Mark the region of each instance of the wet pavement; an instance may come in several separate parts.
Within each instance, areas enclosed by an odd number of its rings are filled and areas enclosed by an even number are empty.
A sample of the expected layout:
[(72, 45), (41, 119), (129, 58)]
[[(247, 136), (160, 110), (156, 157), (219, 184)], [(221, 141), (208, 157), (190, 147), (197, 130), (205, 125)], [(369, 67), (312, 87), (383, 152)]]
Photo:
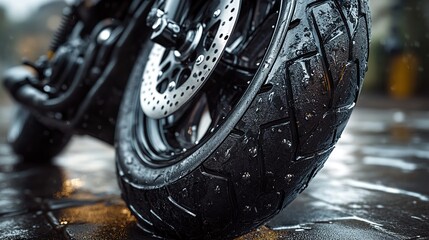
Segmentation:
[[(429, 239), (429, 111), (415, 110), (406, 111), (379, 109), (357, 108), (343, 136), (324, 168), (311, 183), (306, 191), (274, 219), (264, 226), (237, 239)], [(8, 122), (9, 110), (0, 108), (0, 239), (149, 239), (138, 228), (134, 219), (120, 197), (120, 192), (117, 185), (114, 166), (114, 152), (111, 147), (86, 137), (75, 137), (68, 149), (51, 164), (45, 165), (32, 165), (21, 163), (11, 153), (9, 148), (5, 143), (5, 130)]]

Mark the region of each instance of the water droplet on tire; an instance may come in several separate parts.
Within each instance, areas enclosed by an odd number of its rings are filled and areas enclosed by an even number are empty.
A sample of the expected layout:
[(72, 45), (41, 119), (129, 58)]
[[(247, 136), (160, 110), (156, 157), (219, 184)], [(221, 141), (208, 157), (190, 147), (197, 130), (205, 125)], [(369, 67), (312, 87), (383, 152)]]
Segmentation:
[(244, 178), (245, 180), (250, 178), (251, 176), (249, 172), (244, 172), (242, 176), (243, 180)]
[(228, 159), (229, 159), (231, 155), (230, 151), (232, 150), (230, 148), (226, 150), (225, 153), (225, 158)]
[(273, 101), (274, 93), (273, 91), (272, 93), (270, 93), (268, 97), (268, 101), (271, 102)]
[(292, 147), (292, 142), (290, 140), (284, 139), (283, 138), (282, 142), (284, 145), (285, 143), (288, 148)]
[(256, 157), (258, 155), (257, 148), (258, 147), (253, 147), (249, 149), (250, 156), (252, 157)]
[(247, 144), (249, 141), (249, 139), (246, 135), (245, 137), (244, 135), (243, 144)]

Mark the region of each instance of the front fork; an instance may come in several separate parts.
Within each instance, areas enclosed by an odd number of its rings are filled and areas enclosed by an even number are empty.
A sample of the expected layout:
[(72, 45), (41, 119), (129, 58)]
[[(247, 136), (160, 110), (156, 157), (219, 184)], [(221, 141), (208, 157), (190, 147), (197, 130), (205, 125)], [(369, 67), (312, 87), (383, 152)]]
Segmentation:
[[(89, 7), (85, 5), (88, 1), (76, 1), (68, 7), (64, 23), (54, 38), (49, 53), (34, 64), (26, 62), (26, 66), (12, 69), (5, 74), (4, 84), (14, 99), (27, 108), (44, 124), (58, 129), (65, 132), (91, 135), (108, 143), (113, 143), (116, 119), (124, 89), (137, 57), (144, 42), (148, 39), (151, 29), (147, 27), (146, 19), (154, 1), (115, 1), (93, 1), (94, 5)], [(107, 11), (106, 6), (117, 4), (112, 12), (112, 16), (102, 16)]]

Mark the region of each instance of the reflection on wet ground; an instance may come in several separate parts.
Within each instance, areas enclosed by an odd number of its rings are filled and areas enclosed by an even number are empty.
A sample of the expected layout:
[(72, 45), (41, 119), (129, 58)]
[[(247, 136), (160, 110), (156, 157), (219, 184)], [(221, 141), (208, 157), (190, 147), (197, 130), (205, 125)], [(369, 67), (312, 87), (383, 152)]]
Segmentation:
[[(400, 111), (357, 109), (337, 147), (323, 169), (300, 197), (266, 225), (238, 239), (415, 239), (429, 239), (429, 143), (429, 112), (417, 111), (404, 112)], [(59, 157), (50, 165), (30, 165), (19, 162), (11, 153), (9, 148), (4, 142), (4, 121), (0, 119), (2, 126), (0, 144), (0, 239), (146, 239), (139, 230), (134, 219), (120, 197), (120, 192), (117, 186), (114, 168), (114, 153), (112, 148), (85, 137), (77, 137), (65, 153)]]

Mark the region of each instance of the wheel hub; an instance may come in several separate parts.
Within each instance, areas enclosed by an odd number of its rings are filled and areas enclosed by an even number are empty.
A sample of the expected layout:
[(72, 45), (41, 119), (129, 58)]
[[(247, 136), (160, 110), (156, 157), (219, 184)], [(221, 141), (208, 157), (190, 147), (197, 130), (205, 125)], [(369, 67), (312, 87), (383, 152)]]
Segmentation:
[[(227, 45), (228, 40), (237, 22), (242, 0), (223, 0), (221, 1), (213, 1), (207, 8), (203, 22), (194, 23), (187, 33), (182, 35), (176, 31), (176, 35), (169, 33), (174, 31), (159, 32), (154, 41), (155, 43), (149, 55), (148, 59), (142, 79), (140, 102), (143, 111), (148, 117), (156, 119), (164, 118), (174, 113), (189, 101), (201, 88), (210, 76), (218, 63)], [(161, 23), (155, 19), (157, 29)], [(181, 31), (182, 29), (175, 29)]]

